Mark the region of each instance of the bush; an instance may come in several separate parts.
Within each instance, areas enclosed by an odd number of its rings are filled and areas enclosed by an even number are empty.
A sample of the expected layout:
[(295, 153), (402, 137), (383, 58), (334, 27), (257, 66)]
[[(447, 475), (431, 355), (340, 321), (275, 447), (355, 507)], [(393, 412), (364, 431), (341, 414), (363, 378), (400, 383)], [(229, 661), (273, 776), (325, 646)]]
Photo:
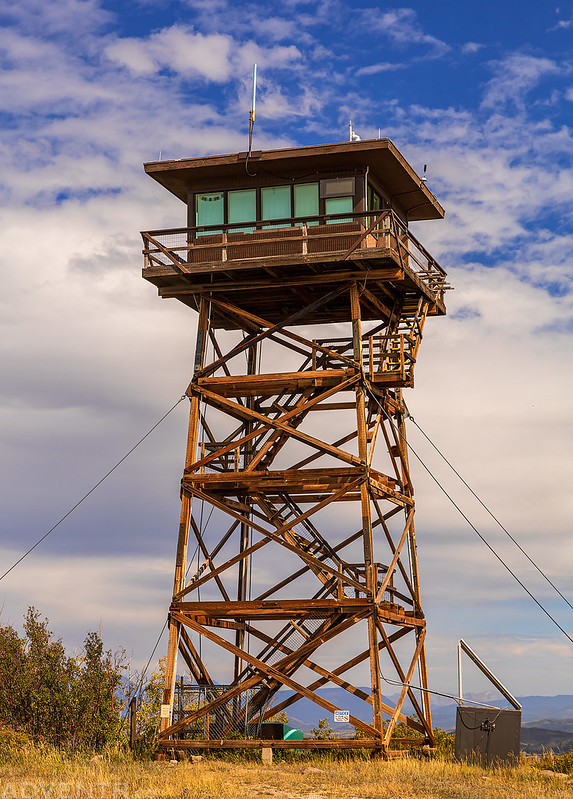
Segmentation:
[(547, 751), (536, 761), (532, 763), (533, 767), (539, 769), (546, 769), (561, 773), (573, 774), (573, 748), (567, 752), (559, 754), (555, 754), (551, 751)]
[(436, 748), (438, 753), (449, 758), (453, 758), (455, 751), (455, 735), (439, 728), (435, 728), (433, 730), (436, 743)]
[(67, 656), (61, 640), (53, 640), (46, 618), (42, 620), (37, 610), (29, 607), (24, 626), (24, 637), (20, 638), (11, 626), (0, 627), (0, 706), (4, 722), (13, 734), (26, 733), (34, 742), (41, 742), (71, 750), (83, 749), (98, 750), (111, 743), (119, 741), (122, 736), (121, 704), (116, 694), (121, 683), (122, 656), (113, 656), (111, 652), (104, 652), (101, 639), (97, 633), (91, 632), (86, 636), (82, 653), (76, 657)]
[(318, 720), (318, 726), (311, 728), (311, 734), (314, 739), (321, 740), (325, 740), (334, 739), (335, 735), (328, 718)]

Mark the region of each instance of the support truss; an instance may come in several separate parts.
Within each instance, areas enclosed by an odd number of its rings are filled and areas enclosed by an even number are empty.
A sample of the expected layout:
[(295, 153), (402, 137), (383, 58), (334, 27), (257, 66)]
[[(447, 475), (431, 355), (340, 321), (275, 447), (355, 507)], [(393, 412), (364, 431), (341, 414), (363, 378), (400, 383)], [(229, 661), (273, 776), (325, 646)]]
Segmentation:
[[(201, 296), (194, 378), (188, 388), (190, 415), (173, 595), (169, 616), (169, 641), (163, 706), (172, 711), (178, 652), (199, 692), (182, 715), (162, 719), (160, 747), (175, 747), (252, 746), (260, 736), (260, 723), (283, 710), (296, 713), (296, 702), (306, 698), (328, 713), (340, 709), (320, 689), (336, 686), (362, 702), (364, 712), (349, 717), (356, 732), (337, 742), (339, 746), (366, 746), (387, 752), (397, 723), (409, 726), (412, 744), (433, 743), (430, 707), (426, 690), (425, 621), (421, 604), (415, 538), (413, 489), (408, 460), (402, 388), (412, 385), (414, 365), (430, 301), (420, 291), (397, 291), (383, 304), (364, 282), (351, 280), (333, 290), (327, 287), (278, 324), (253, 315), (218, 294)], [(336, 326), (347, 337), (309, 339), (314, 312), (328, 313), (329, 304), (347, 297), (349, 324)], [(214, 331), (208, 323), (214, 313), (240, 335)], [(377, 310), (382, 321), (363, 330), (364, 308)]]

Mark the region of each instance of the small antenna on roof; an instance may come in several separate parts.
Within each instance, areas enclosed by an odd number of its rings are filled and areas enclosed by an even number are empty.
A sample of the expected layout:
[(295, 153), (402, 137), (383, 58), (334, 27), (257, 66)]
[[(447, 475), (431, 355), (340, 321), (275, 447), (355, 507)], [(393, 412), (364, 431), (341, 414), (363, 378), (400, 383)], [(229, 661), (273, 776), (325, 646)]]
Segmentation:
[(423, 175), (420, 182), (425, 184), (427, 181), (426, 172), (427, 174), (427, 164), (424, 164)]
[(255, 174), (251, 174), (248, 169), (248, 162), (251, 155), (252, 147), (253, 130), (255, 122), (256, 91), (257, 69), (257, 65), (253, 64), (253, 79), (252, 100), (251, 109), (249, 115), (249, 132), (248, 151), (245, 164), (246, 173), (253, 177)]
[(349, 124), (349, 140), (350, 142), (355, 141), (361, 141), (361, 140), (360, 136), (356, 133), (355, 132), (352, 125), (352, 121), (350, 119)]

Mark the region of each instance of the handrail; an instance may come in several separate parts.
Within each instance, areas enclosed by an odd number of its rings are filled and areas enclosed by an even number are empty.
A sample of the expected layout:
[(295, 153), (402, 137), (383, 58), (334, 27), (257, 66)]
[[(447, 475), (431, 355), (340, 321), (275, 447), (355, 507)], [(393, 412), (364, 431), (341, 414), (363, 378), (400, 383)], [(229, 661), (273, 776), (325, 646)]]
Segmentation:
[[(230, 223), (218, 223), (211, 225), (193, 226), (147, 231), (147, 235), (154, 236), (158, 235), (190, 233), (199, 231), (206, 234), (210, 231), (215, 234), (224, 231), (228, 232), (234, 229), (241, 229), (247, 227), (252, 227), (256, 230), (272, 229), (282, 225), (299, 226), (305, 223), (310, 226), (314, 223), (343, 221), (347, 221), (350, 217), (353, 222), (363, 217), (371, 217), (377, 214), (373, 211), (360, 212), (349, 211), (333, 214), (322, 214), (280, 218), (269, 220), (254, 220)], [(386, 212), (389, 216), (392, 212), (389, 208)]]
[[(434, 293), (445, 290), (446, 273), (426, 249), (401, 221), (392, 209), (380, 212), (371, 210), (357, 212), (351, 211), (334, 214), (321, 214), (302, 217), (286, 217), (274, 220), (261, 220), (146, 231), (142, 232), (146, 265), (174, 266), (180, 272), (193, 273), (193, 263), (189, 254), (196, 252), (198, 258), (200, 252), (221, 246), (221, 260), (228, 260), (228, 247), (259, 246), (297, 241), (302, 241), (302, 254), (307, 255), (309, 243), (327, 239), (341, 239), (341, 249), (347, 254), (361, 248), (368, 249), (377, 245), (372, 240), (391, 236), (391, 241), (382, 245), (396, 250), (401, 265), (410, 268)], [(343, 238), (357, 233), (357, 241), (349, 248)], [(347, 226), (361, 224), (361, 230), (349, 230)], [(165, 242), (166, 238), (179, 238), (177, 242)], [(217, 236), (221, 240), (213, 241), (213, 236)]]

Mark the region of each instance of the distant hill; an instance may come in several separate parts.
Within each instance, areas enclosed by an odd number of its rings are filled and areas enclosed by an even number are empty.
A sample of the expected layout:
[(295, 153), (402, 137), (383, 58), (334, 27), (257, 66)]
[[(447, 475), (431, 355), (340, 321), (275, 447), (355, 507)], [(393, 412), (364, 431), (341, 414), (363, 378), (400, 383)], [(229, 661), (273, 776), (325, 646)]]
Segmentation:
[(532, 754), (542, 754), (544, 750), (563, 751), (567, 751), (573, 748), (573, 732), (560, 730), (548, 729), (532, 726), (523, 726), (521, 729), (521, 749), (526, 752)]
[[(543, 748), (566, 749), (573, 747), (573, 695), (560, 695), (556, 696), (535, 696), (517, 697), (522, 707), (522, 740), (524, 750), (530, 752), (541, 752)], [(310, 700), (302, 699), (287, 710), (291, 724), (307, 731), (318, 723), (318, 719), (328, 717), (333, 727), (340, 732), (344, 732), (344, 725), (335, 725), (329, 712), (318, 707)], [(331, 688), (318, 691), (320, 695), (364, 721), (372, 721), (368, 706), (361, 700), (354, 697), (341, 688)], [(447, 730), (454, 730), (455, 724), (457, 702), (439, 697), (432, 705), (432, 718), (434, 726)], [(477, 701), (501, 708), (509, 706), (506, 701), (481, 694), (476, 696), (468, 695), (466, 702)], [(389, 704), (393, 704), (396, 699), (395, 695), (383, 698)], [(412, 713), (411, 705), (406, 704), (403, 711), (407, 715)], [(277, 700), (277, 705), (287, 693), (281, 691)]]
[[(568, 724), (573, 720), (573, 695), (559, 695), (557, 696), (534, 696), (516, 697), (522, 706), (522, 724), (528, 725), (535, 721), (535, 726), (543, 728), (569, 731)], [(432, 710), (433, 725), (445, 729), (451, 729), (455, 727), (456, 703), (452, 701), (447, 704), (439, 705), (433, 705)], [(472, 699), (486, 703), (496, 707), (508, 707), (508, 703), (502, 699), (495, 699), (483, 698), (483, 695), (473, 697), (469, 695), (468, 702)], [(550, 720), (551, 726), (547, 728), (545, 722)]]

